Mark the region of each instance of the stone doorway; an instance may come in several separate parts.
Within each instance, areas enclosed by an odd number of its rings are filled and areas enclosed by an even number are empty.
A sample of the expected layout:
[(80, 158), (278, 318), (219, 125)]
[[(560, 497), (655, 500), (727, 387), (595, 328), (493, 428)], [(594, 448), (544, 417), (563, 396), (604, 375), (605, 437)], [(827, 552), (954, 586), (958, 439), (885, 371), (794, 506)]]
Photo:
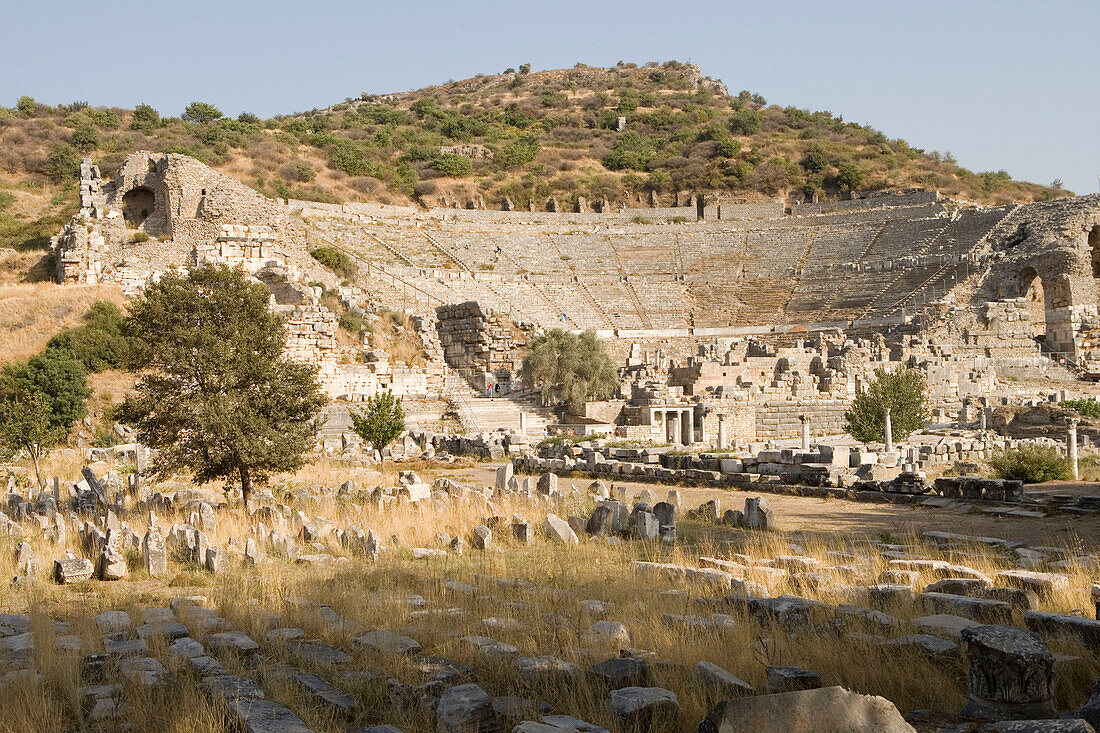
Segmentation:
[(123, 195), (123, 217), (128, 224), (135, 227), (141, 227), (153, 212), (155, 203), (155, 195), (152, 189), (143, 186), (132, 189)]

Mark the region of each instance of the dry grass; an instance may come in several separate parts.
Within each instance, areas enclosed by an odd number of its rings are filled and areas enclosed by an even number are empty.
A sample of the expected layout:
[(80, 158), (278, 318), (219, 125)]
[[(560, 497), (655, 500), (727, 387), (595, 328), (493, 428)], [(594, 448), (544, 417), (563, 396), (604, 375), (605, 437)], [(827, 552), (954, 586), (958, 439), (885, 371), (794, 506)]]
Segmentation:
[[(823, 682), (888, 697), (904, 711), (921, 707), (954, 714), (967, 701), (964, 663), (941, 664), (917, 655), (864, 645), (831, 631), (823, 615), (806, 629), (764, 628), (738, 611), (700, 606), (692, 598), (723, 596), (721, 589), (682, 580), (639, 578), (630, 563), (643, 559), (698, 567), (700, 556), (732, 557), (742, 552), (754, 568), (783, 553), (816, 557), (829, 581), (814, 589), (791, 578), (767, 581), (770, 594), (792, 593), (834, 604), (851, 601), (842, 586), (873, 583), (888, 563), (869, 542), (850, 535), (755, 534), (682, 520), (678, 545), (592, 541), (570, 548), (539, 539), (529, 546), (516, 542), (505, 528), (495, 533), (492, 550), (429, 560), (413, 560), (409, 547), (437, 547), (436, 533), (464, 536), (490, 512), (478, 502), (458, 502), (446, 512), (404, 506), (380, 512), (332, 496), (295, 503), (285, 491), (302, 486), (334, 486), (350, 477), (366, 488), (378, 481), (377, 473), (323, 460), (276, 482), (278, 496), (295, 510), (331, 520), (335, 526), (374, 529), (390, 547), (376, 562), (347, 552), (330, 536), (324, 551), (347, 561), (321, 568), (296, 564), (271, 548), (271, 563), (248, 569), (231, 559), (227, 571), (216, 577), (187, 564), (171, 563), (168, 578), (146, 578), (135, 556), (130, 577), (122, 582), (57, 586), (48, 581), (49, 563), (40, 561), (38, 582), (22, 589), (0, 588), (0, 610), (32, 613), (39, 638), (40, 688), (30, 687), (7, 700), (1, 730), (70, 730), (81, 725), (77, 691), (80, 656), (55, 653), (48, 642), (51, 619), (71, 621), (87, 652), (98, 648), (99, 634), (91, 619), (102, 610), (123, 609), (139, 620), (143, 608), (165, 606), (172, 597), (201, 592), (231, 625), (261, 642), (266, 662), (258, 669), (244, 669), (240, 661), (223, 660), (233, 673), (257, 678), (271, 697), (287, 704), (316, 730), (337, 733), (347, 724), (306, 700), (277, 673), (282, 663), (315, 672), (355, 695), (360, 704), (355, 724), (388, 722), (411, 731), (433, 730), (427, 715), (404, 717), (390, 710), (378, 683), (343, 683), (335, 668), (300, 663), (280, 643), (266, 644), (263, 637), (276, 621), (351, 652), (356, 670), (377, 670), (413, 686), (427, 680), (405, 657), (375, 657), (353, 650), (352, 641), (363, 630), (383, 628), (417, 638), (425, 652), (475, 666), (478, 682), (493, 693), (529, 696), (550, 701), (556, 709), (614, 729), (605, 708), (607, 692), (587, 678), (564, 689), (525, 690), (511, 670), (479, 659), (461, 637), (481, 634), (515, 645), (523, 656), (552, 655), (585, 666), (618, 654), (617, 648), (590, 648), (579, 637), (598, 617), (577, 604), (584, 599), (598, 599), (615, 604), (605, 618), (623, 623), (633, 635), (633, 646), (681, 664), (657, 669), (652, 683), (676, 691), (684, 711), (682, 731), (691, 731), (713, 703), (689, 679), (695, 661), (712, 660), (763, 691), (767, 664), (792, 664), (819, 672)], [(177, 664), (175, 680), (163, 690), (128, 690), (126, 720), (140, 730), (199, 731), (219, 727), (219, 714), (198, 691), (191, 673)], [(983, 545), (963, 545), (945, 552), (912, 536), (889, 540), (909, 547), (910, 557), (951, 560), (988, 574), (1014, 566), (1006, 554)], [(1100, 675), (1100, 660), (1054, 643), (1051, 649), (1083, 657), (1058, 666), (1055, 700), (1061, 710), (1081, 705), (1092, 680)], [(1041, 600), (1042, 610), (1065, 612), (1090, 608), (1087, 591), (1096, 569), (1070, 569), (1068, 590)], [(219, 546), (242, 545), (255, 526), (243, 507), (220, 512), (211, 540)], [(717, 611), (731, 613), (734, 624), (724, 628), (690, 629), (662, 622), (662, 613), (705, 616)], [(493, 511), (507, 518), (517, 511), (537, 526), (550, 508), (546, 503), (502, 501)], [(328, 605), (356, 628), (332, 628), (317, 616), (317, 605)], [(552, 509), (562, 516), (588, 513), (592, 500), (580, 500)], [(435, 471), (465, 481), (480, 471), (471, 465)], [(80, 463), (55, 459), (48, 469), (73, 478)], [(38, 557), (48, 561), (63, 551), (35, 538)], [(516, 619), (516, 628), (492, 629), (481, 622), (490, 617)], [(445, 580), (457, 580), (476, 589), (469, 594), (447, 590)], [(186, 510), (161, 517), (161, 526), (188, 521)], [(903, 620), (924, 614), (912, 608), (886, 609)], [(139, 535), (146, 529), (143, 515), (124, 517)], [(2, 567), (12, 573), (10, 548), (4, 548)], [(407, 602), (413, 594), (426, 600), (423, 610)], [(858, 560), (837, 559), (829, 552), (852, 552)], [(163, 648), (153, 648), (152, 656), (170, 660)], [(71, 532), (68, 547), (80, 554)], [(568, 614), (563, 623), (547, 614)], [(935, 579), (925, 575), (917, 588)], [(746, 577), (764, 577), (751, 569)]]
[(61, 330), (79, 325), (92, 302), (98, 299), (105, 299), (119, 304), (123, 302), (121, 291), (116, 285), (59, 285), (48, 283), (9, 285), (0, 287), (0, 363), (24, 360), (43, 350), (49, 340)]

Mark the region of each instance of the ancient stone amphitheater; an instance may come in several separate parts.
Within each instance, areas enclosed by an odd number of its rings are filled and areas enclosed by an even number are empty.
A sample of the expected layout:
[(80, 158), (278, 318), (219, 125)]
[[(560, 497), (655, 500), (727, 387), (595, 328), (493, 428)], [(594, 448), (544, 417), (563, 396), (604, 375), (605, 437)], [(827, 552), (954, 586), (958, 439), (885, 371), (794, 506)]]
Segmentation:
[[(994, 353), (1034, 353), (1037, 341), (1045, 351), (1085, 365), (1091, 362), (1098, 329), (1096, 275), (1100, 275), (1100, 195), (996, 208), (969, 207), (928, 192), (887, 193), (848, 201), (794, 206), (703, 202), (691, 207), (622, 210), (608, 213), (414, 209), (366, 204), (338, 205), (270, 200), (186, 156), (135, 152), (113, 179), (100, 179), (88, 164), (82, 174), (82, 211), (57, 239), (59, 280), (116, 280), (133, 289), (168, 264), (210, 259), (244, 264), (254, 272), (269, 266), (292, 267), (300, 280), (329, 282), (305, 252), (326, 243), (357, 257), (363, 274), (358, 294), (367, 300), (429, 313), (440, 305), (475, 300), (516, 320), (546, 328), (595, 329), (603, 337), (675, 339), (833, 331), (949, 333), (959, 346)], [(139, 243), (134, 230), (144, 231), (153, 238)]]

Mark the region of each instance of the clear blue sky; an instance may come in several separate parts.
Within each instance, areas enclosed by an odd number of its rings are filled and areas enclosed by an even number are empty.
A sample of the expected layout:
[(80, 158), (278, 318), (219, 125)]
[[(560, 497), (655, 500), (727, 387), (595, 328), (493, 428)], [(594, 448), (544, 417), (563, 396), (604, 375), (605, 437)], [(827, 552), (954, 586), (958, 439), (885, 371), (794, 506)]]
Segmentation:
[(298, 0), (157, 2), (57, 0), (39, 3), (5, 2), (0, 31), (0, 104), (10, 106), (24, 93), (49, 104), (85, 100), (92, 104), (129, 107), (145, 101), (167, 115), (178, 115), (190, 100), (211, 101), (233, 116), (245, 110), (264, 116), (322, 107), (362, 92), (401, 91), (531, 63), (535, 69), (670, 60), (691, 61), (735, 91), (746, 88), (777, 104), (829, 110), (929, 150), (951, 151), (962, 165), (976, 171), (1006, 169), (1016, 178), (1045, 184), (1059, 177), (1075, 193), (1096, 193), (1100, 174), (1100, 0), (833, 2), (589, 1), (527, 2)]

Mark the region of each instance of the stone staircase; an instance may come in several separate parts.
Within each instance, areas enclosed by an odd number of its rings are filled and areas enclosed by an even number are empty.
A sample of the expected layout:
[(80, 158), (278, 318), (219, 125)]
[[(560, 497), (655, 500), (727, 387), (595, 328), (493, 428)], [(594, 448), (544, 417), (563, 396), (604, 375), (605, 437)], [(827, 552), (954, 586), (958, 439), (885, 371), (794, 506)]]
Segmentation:
[(448, 376), (444, 395), (453, 405), (464, 428), (469, 432), (490, 431), (499, 428), (520, 431), (520, 413), (526, 413), (526, 435), (536, 438), (545, 434), (546, 426), (558, 421), (553, 411), (542, 406), (538, 393), (528, 393), (490, 398), (478, 394), (459, 376), (448, 368)]

